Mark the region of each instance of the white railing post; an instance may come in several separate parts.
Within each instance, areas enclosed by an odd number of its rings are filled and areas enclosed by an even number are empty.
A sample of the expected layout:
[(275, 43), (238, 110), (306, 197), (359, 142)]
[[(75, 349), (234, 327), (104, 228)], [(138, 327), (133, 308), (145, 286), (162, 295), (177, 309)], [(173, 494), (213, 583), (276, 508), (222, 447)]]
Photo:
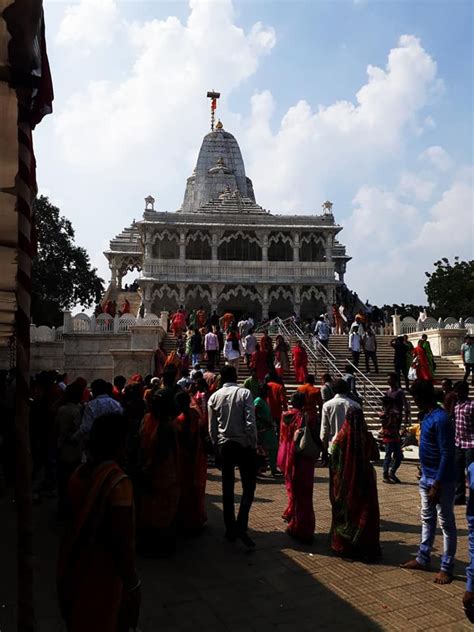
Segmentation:
[(90, 330), (92, 333), (96, 332), (97, 327), (97, 323), (96, 318), (93, 314), (90, 318)]
[(392, 315), (393, 332), (394, 336), (400, 336), (402, 333), (402, 328), (401, 319), (399, 314), (396, 313)]
[(71, 312), (68, 310), (64, 310), (63, 313), (63, 332), (66, 333), (71, 333), (72, 331), (72, 323)]
[(113, 332), (115, 333), (119, 333), (120, 324), (120, 320), (118, 315), (117, 314), (114, 316), (113, 323)]

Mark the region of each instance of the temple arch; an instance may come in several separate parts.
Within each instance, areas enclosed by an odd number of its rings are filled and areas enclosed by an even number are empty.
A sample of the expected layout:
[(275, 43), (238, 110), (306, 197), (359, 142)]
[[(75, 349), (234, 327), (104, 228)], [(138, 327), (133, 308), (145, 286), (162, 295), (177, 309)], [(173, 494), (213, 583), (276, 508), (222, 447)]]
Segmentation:
[(212, 260), (212, 239), (210, 235), (207, 231), (198, 231), (188, 233), (186, 240), (186, 260)]
[(179, 259), (179, 234), (165, 230), (155, 234), (153, 240), (153, 257), (157, 259)]
[(185, 299), (185, 307), (188, 312), (201, 307), (207, 312), (210, 312), (212, 301), (212, 293), (208, 285), (198, 285), (194, 286), (188, 286), (186, 290)]
[(218, 297), (218, 305), (220, 313), (227, 311), (231, 312), (238, 318), (249, 314), (257, 320), (261, 319), (262, 313), (262, 300), (260, 294), (254, 287), (244, 286), (240, 284), (236, 286), (225, 286)]
[(218, 259), (224, 261), (262, 261), (262, 249), (259, 240), (253, 232), (247, 233), (240, 231), (235, 232), (225, 231), (218, 249)]
[(321, 262), (325, 260), (325, 241), (322, 235), (315, 233), (304, 234), (300, 239), (300, 261), (305, 262)]
[(270, 234), (268, 241), (268, 261), (293, 261), (293, 241), (290, 235), (281, 232), (275, 233), (274, 232)]
[(314, 286), (303, 286), (301, 293), (301, 301), (300, 314), (303, 319), (310, 319), (326, 312), (326, 295), (324, 291)]
[(151, 312), (158, 314), (163, 310), (172, 312), (178, 310), (180, 303), (180, 299), (179, 288), (175, 285), (164, 284), (153, 291), (151, 296), (152, 302)]
[(272, 318), (279, 317), (284, 319), (292, 315), (294, 311), (294, 297), (293, 292), (290, 286), (272, 286), (269, 291), (268, 295), (269, 305), (269, 317)]

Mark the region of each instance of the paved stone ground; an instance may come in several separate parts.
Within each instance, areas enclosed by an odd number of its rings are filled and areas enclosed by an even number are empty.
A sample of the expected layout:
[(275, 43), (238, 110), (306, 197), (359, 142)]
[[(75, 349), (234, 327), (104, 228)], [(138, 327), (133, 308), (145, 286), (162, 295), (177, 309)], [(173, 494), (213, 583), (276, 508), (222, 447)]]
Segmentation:
[[(260, 481), (251, 517), (252, 534), (258, 545), (257, 552), (247, 553), (240, 544), (229, 544), (224, 541), (220, 503), (220, 479), (216, 470), (210, 470), (208, 488), (209, 526), (202, 538), (180, 541), (176, 558), (166, 561), (138, 560), (143, 583), (141, 629), (145, 632), (191, 631), (278, 632), (316, 630), (455, 630), (471, 630), (464, 618), (461, 603), (465, 582), (465, 567), (467, 559), (467, 530), (463, 508), (456, 508), (459, 538), (456, 580), (450, 586), (435, 586), (432, 573), (399, 570), (398, 564), (414, 555), (419, 537), (419, 507), (415, 465), (403, 464), (399, 476), (406, 482), (398, 487), (379, 484), (384, 562), (371, 566), (341, 560), (330, 553), (327, 540), (330, 523), (327, 470), (317, 468), (314, 499), (318, 534), (313, 546), (299, 546), (286, 536), (281, 514), (285, 506), (284, 484), (270, 479)], [(40, 632), (63, 632), (55, 600), (54, 569), (59, 531), (54, 518), (54, 500), (35, 508), (36, 535), (36, 605)], [(10, 503), (4, 499), (0, 505), (0, 570), (0, 632), (14, 632), (14, 512)], [(437, 566), (441, 541), (437, 537), (433, 566)]]

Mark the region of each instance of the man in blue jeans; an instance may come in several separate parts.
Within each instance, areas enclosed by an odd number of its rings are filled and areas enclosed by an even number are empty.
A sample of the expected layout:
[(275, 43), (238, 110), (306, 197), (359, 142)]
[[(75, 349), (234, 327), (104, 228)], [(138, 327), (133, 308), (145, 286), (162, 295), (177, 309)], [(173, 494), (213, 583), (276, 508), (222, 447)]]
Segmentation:
[(454, 440), (454, 427), (446, 412), (438, 406), (433, 384), (425, 380), (416, 380), (410, 390), (413, 398), (420, 411), (424, 414), (421, 427), (420, 448), (421, 477), (419, 485), (421, 502), (421, 512), (422, 528), (421, 541), (416, 558), (401, 565), (402, 568), (418, 570), (430, 570), (430, 556), (434, 541), (438, 518), (443, 534), (443, 554), (441, 560), (441, 567), (434, 580), (438, 584), (447, 584), (452, 582), (457, 541), (457, 533), (454, 512), (454, 499), (456, 484), (455, 449)]
[(466, 512), (468, 527), (468, 538), (470, 563), (466, 570), (467, 581), (466, 590), (463, 596), (463, 605), (466, 616), (472, 624), (474, 621), (474, 462), (469, 465), (467, 477), (468, 477), (469, 495)]

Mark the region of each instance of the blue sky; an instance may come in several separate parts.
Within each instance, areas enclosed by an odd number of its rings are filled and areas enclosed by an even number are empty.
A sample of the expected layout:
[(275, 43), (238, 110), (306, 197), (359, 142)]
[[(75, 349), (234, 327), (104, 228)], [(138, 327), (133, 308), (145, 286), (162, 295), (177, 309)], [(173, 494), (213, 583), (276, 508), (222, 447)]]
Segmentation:
[(424, 271), (440, 256), (473, 258), (473, 127), (473, 6), (471, 2), (373, 2), (366, 0), (339, 2), (260, 2), (221, 0), (181, 2), (118, 2), (114, 0), (83, 0), (75, 3), (45, 1), (48, 44), (56, 95), (54, 114), (37, 127), (36, 140), (40, 187), (74, 223), (78, 242), (87, 248), (104, 278), (109, 279), (103, 252), (109, 239), (143, 212), (143, 198), (150, 192), (157, 198), (159, 210), (177, 210), (182, 200), (186, 176), (191, 174), (202, 137), (208, 130), (208, 104), (204, 96), (209, 87), (223, 91), (219, 110), (225, 127), (237, 136), (259, 203), (276, 213), (316, 213), (326, 198), (333, 200), (336, 219), (344, 228), (340, 236), (353, 258), (347, 274), (348, 285), (373, 302), (423, 302)]

